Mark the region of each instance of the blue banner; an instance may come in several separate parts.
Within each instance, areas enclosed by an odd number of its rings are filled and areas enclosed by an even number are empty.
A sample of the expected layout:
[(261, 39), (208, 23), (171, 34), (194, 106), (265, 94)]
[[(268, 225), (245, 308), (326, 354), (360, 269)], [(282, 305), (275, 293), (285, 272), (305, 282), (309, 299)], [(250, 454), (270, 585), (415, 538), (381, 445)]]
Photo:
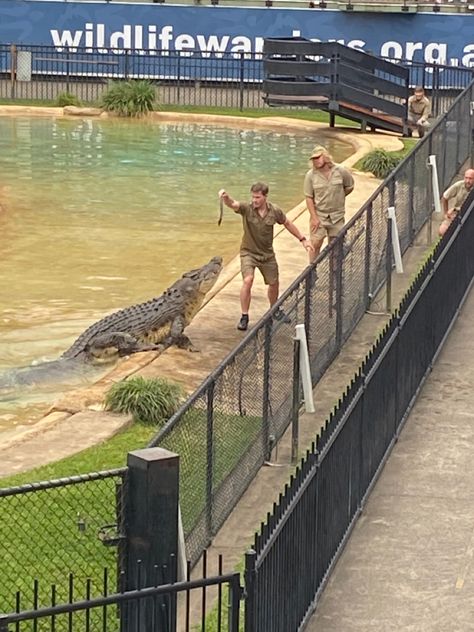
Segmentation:
[(72, 53), (77, 48), (98, 48), (105, 53), (120, 53), (120, 49), (186, 51), (191, 58), (198, 51), (202, 56), (213, 57), (228, 53), (257, 52), (262, 50), (263, 38), (297, 36), (323, 41), (334, 40), (378, 55), (445, 64), (470, 66), (474, 65), (474, 38), (473, 17), (468, 14), (455, 14), (346, 12), (320, 9), (238, 8), (219, 6), (183, 6), (159, 4), (141, 4), (16, 0), (0, 0), (0, 44), (40, 44), (53, 46), (59, 51)]

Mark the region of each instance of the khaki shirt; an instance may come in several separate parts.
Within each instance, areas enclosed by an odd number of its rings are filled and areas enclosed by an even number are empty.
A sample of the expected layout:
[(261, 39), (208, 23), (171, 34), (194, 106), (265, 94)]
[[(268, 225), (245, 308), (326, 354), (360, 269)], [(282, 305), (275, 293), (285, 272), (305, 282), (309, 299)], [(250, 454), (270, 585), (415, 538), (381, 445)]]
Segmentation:
[(273, 227), (275, 223), (284, 224), (286, 220), (286, 216), (279, 207), (267, 201), (267, 214), (263, 218), (259, 215), (258, 211), (254, 210), (251, 203), (241, 203), (235, 212), (242, 215), (243, 229), (243, 235), (240, 250), (241, 253), (250, 253), (261, 256), (263, 259), (273, 256), (274, 252), (273, 247)]
[(421, 118), (427, 120), (431, 113), (431, 105), (429, 100), (425, 95), (419, 102), (413, 94), (408, 100), (408, 112), (415, 114)]
[(453, 209), (459, 210), (469, 194), (470, 190), (466, 189), (465, 185), (463, 180), (455, 183), (448, 188), (443, 194), (443, 198), (451, 202), (450, 208), (455, 208)]
[(354, 187), (354, 181), (350, 172), (345, 168), (339, 165), (333, 165), (328, 179), (323, 175), (320, 170), (311, 168), (306, 174), (304, 181), (304, 196), (313, 198), (318, 214), (331, 214), (335, 213), (344, 216), (345, 202), (346, 195), (345, 189)]

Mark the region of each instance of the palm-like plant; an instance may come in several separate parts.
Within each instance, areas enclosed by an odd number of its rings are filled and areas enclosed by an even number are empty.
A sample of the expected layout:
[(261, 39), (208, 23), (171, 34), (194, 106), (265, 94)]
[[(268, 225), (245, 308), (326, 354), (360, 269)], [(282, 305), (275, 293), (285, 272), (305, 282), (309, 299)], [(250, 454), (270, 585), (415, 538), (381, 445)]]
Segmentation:
[(120, 116), (131, 117), (135, 117), (142, 116), (154, 109), (154, 103), (156, 98), (155, 89), (152, 83), (147, 80), (130, 80), (128, 81), (118, 81), (112, 82), (102, 99), (103, 106), (106, 111), (115, 112)]
[(161, 378), (147, 379), (140, 376), (135, 376), (117, 383), (113, 385), (106, 395), (105, 400), (105, 408), (110, 411), (132, 414), (134, 421), (148, 424), (161, 426), (177, 409), (183, 398), (184, 392), (181, 386)]

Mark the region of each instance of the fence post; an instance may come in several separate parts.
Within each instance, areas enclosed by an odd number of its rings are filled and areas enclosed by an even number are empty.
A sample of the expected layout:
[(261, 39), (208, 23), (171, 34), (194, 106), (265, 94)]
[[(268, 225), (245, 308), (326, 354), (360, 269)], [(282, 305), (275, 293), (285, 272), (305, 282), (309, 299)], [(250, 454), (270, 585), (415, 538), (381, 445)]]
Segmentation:
[[(409, 209), (408, 218), (409, 244), (412, 245), (416, 235), (415, 224), (414, 220), (415, 218), (415, 199), (414, 190), (416, 178), (416, 173), (415, 169), (416, 165), (416, 161), (413, 156), (410, 162), (409, 173), (409, 186), (408, 197), (409, 195), (408, 205)], [(430, 135), (429, 142), (431, 147), (432, 139), (432, 135)]]
[[(386, 208), (387, 226), (386, 259), (386, 312), (390, 314), (392, 307), (392, 276), (393, 258), (392, 253), (393, 249), (392, 242), (392, 221), (388, 214), (388, 210)], [(389, 202), (388, 207), (395, 207), (395, 182), (393, 178), (388, 183)]]
[(7, 617), (6, 615), (1, 615), (0, 613), (0, 632), (8, 632), (8, 628)]
[[(304, 322), (307, 340), (308, 348), (310, 351), (311, 347), (311, 321), (312, 311), (311, 307), (312, 303), (311, 298), (311, 294), (314, 287), (317, 276), (317, 270), (316, 266), (310, 266), (308, 273), (305, 278), (304, 314)], [(311, 362), (311, 354), (310, 356), (310, 364)]]
[(127, 49), (123, 52), (125, 52), (125, 56), (124, 73), (124, 80), (128, 81), (129, 77), (129, 59), (130, 49)]
[[(128, 496), (126, 505), (127, 543), (127, 589), (131, 590), (156, 585), (158, 580), (156, 570), (167, 566), (171, 575), (163, 579), (167, 582), (176, 582), (176, 564), (169, 564), (172, 555), (176, 558), (178, 551), (178, 512), (179, 456), (161, 448), (148, 448), (128, 453)], [(151, 629), (156, 604), (139, 601), (121, 609), (126, 624), (120, 629), (124, 632), (145, 632)], [(170, 622), (175, 620), (176, 599), (167, 596), (162, 602), (170, 606), (167, 612)], [(136, 573), (139, 566), (141, 573)]]
[(245, 568), (244, 572), (245, 594), (245, 609), (244, 626), (245, 632), (255, 632), (256, 628), (255, 621), (255, 588), (256, 566), (256, 550), (251, 549), (245, 553)]
[(299, 359), (300, 349), (300, 339), (294, 339), (293, 354), (293, 382), (292, 405), (291, 456), (291, 463), (296, 464), (298, 456), (299, 426), (299, 415), (300, 393), (300, 363)]
[(373, 211), (372, 202), (370, 202), (366, 211), (366, 231), (364, 273), (364, 288), (365, 310), (369, 309), (372, 297), (370, 280), (371, 270), (372, 231)]
[(242, 594), (240, 583), (240, 573), (235, 573), (229, 586), (229, 605), (228, 628), (229, 632), (239, 632), (240, 616), (240, 602)]
[(207, 536), (208, 544), (210, 544), (213, 533), (212, 508), (213, 468), (213, 449), (214, 445), (213, 436), (213, 418), (214, 388), (215, 384), (213, 380), (209, 387), (207, 395), (207, 412), (206, 465), (206, 518)]
[(239, 95), (239, 111), (243, 112), (244, 90), (244, 53), (241, 53), (240, 60), (240, 72)]
[[(336, 342), (336, 346), (338, 350), (340, 349), (342, 344), (343, 324), (343, 277), (344, 255), (344, 246), (345, 234), (339, 236), (334, 245), (334, 249), (329, 253), (330, 259), (330, 271), (331, 277), (335, 274), (335, 288), (336, 310), (336, 329), (335, 334)], [(334, 260), (336, 261), (334, 270)], [(331, 266), (331, 259), (333, 263)]]
[(433, 110), (433, 114), (436, 118), (440, 112), (440, 106), (439, 102), (440, 96), (440, 86), (439, 84), (440, 70), (436, 62), (432, 67), (433, 72), (432, 75), (432, 94)]
[(10, 92), (11, 94), (11, 98), (14, 99), (15, 97), (16, 78), (17, 62), (17, 48), (15, 44), (12, 44), (10, 48), (11, 61), (10, 76), (11, 84), (11, 88)]
[(270, 366), (271, 362), (270, 357), (271, 338), (272, 328), (272, 319), (268, 319), (265, 325), (264, 332), (264, 353), (263, 376), (262, 426), (262, 446), (264, 458), (265, 461), (270, 461), (271, 457), (270, 432), (270, 422), (269, 418), (270, 400), (269, 390), (270, 388)]

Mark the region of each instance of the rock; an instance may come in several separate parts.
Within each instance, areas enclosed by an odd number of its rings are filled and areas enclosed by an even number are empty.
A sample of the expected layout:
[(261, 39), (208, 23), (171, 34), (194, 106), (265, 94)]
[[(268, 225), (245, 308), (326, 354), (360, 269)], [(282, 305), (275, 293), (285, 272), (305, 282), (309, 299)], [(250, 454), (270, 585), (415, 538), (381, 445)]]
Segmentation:
[(102, 109), (98, 108), (88, 107), (80, 107), (71, 105), (63, 107), (63, 112), (65, 115), (78, 116), (100, 116), (102, 113)]

